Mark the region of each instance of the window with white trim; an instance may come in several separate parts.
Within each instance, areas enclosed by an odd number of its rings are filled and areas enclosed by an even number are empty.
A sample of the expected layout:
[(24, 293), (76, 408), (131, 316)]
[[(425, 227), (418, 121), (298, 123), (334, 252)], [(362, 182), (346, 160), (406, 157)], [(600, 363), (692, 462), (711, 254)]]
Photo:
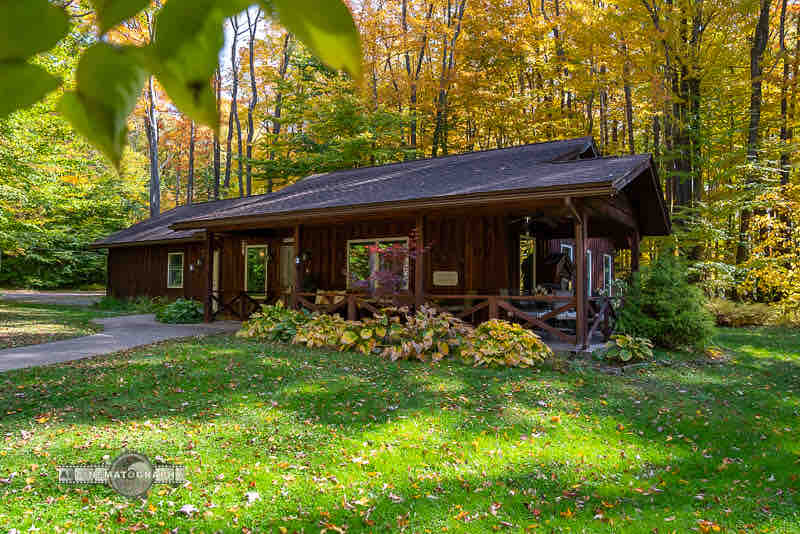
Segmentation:
[(612, 287), (613, 281), (613, 257), (608, 254), (604, 254), (603, 258), (604, 264), (603, 277), (604, 275), (604, 288), (607, 295), (609, 295)]
[(183, 288), (184, 278), (184, 252), (177, 252), (168, 254), (167, 288)]
[(247, 245), (245, 248), (245, 290), (247, 294), (254, 298), (265, 297), (267, 293), (268, 285), (267, 267), (268, 263), (268, 245)]
[(347, 241), (347, 288), (352, 289), (375, 289), (381, 285), (379, 277), (395, 278), (400, 280), (400, 286), (404, 289), (408, 289), (409, 283), (409, 259), (408, 254), (409, 240), (406, 236), (396, 238), (366, 239), (351, 240)]

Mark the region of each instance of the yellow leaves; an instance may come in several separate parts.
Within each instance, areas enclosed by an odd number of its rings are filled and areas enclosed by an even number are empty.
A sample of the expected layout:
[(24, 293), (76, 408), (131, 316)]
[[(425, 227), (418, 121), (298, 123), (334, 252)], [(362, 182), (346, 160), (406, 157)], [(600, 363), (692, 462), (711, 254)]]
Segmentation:
[(38, 423), (43, 424), (45, 423), (50, 419), (49, 416), (47, 416), (43, 415), (38, 417), (34, 420)]
[(570, 509), (572, 508), (567, 508), (567, 510), (565, 511), (560, 512), (560, 516), (566, 519), (570, 519), (574, 517), (574, 512)]
[(555, 415), (550, 418), (550, 422), (553, 423), (557, 424), (561, 423), (561, 416), (557, 415)]
[(698, 520), (698, 527), (700, 532), (704, 534), (715, 532), (721, 532), (721, 527), (717, 524), (712, 521), (704, 520), (700, 519), (702, 520)]

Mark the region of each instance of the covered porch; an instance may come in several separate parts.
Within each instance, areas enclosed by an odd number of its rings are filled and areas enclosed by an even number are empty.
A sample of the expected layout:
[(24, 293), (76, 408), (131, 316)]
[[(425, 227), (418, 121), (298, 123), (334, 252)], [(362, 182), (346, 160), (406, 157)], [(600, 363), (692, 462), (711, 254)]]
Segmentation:
[[(496, 318), (517, 322), (537, 332), (549, 344), (563, 350), (588, 350), (610, 336), (615, 316), (610, 292), (604, 290), (590, 264), (607, 263), (592, 254), (591, 242), (607, 242), (609, 252), (631, 248), (631, 269), (638, 269), (640, 232), (633, 207), (623, 198), (609, 199), (582, 197), (522, 198), (518, 195), (468, 210), (443, 206), (420, 210), (394, 210), (390, 213), (280, 220), (268, 226), (234, 225), (206, 230), (207, 263), (208, 293), (204, 307), (207, 322), (223, 315), (245, 319), (263, 304), (282, 301), (288, 306), (323, 313), (335, 313), (352, 320), (376, 313), (387, 305), (406, 306), (412, 309), (424, 305), (433, 306), (473, 324)], [(396, 246), (407, 253), (393, 256), (398, 277), (390, 283), (373, 278), (382, 261), (374, 252), (384, 246)], [(572, 257), (567, 273), (559, 272), (558, 255), (550, 252), (555, 241), (562, 242)]]

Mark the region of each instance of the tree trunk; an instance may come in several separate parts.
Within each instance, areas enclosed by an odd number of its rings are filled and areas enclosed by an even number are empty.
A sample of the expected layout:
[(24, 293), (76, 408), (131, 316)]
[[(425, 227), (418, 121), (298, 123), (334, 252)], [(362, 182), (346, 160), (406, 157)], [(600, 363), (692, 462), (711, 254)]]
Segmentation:
[[(220, 198), (221, 172), (221, 150), (219, 136), (215, 134), (213, 142), (213, 200), (217, 200)], [(217, 116), (219, 119), (221, 108), (221, 75), (219, 67), (218, 67), (215, 73), (214, 82), (215, 83), (216, 97)]]
[(426, 26), (418, 52), (413, 70), (407, 41), (408, 28), (407, 15), (407, 0), (403, 0), (401, 8), (401, 24), (403, 32), (404, 58), (406, 72), (409, 80), (409, 113), (410, 117), (409, 132), (409, 141), (410, 147), (415, 151), (417, 147), (417, 119), (418, 91), (417, 87), (424, 59), (428, 36), (428, 25), (433, 13), (433, 3), (429, 3), (426, 19)]
[[(159, 141), (158, 108), (157, 94), (154, 88), (154, 80), (151, 75), (148, 79), (146, 94), (145, 127), (148, 143), (148, 151), (150, 167), (149, 200), (150, 218), (160, 215), (160, 191), (161, 187), (160, 176), (159, 155), (158, 151)], [(154, 42), (156, 29), (152, 13), (146, 9), (145, 14), (148, 27), (149, 43)]]
[(633, 119), (632, 91), (630, 82), (631, 70), (630, 59), (629, 61), (628, 54), (627, 45), (623, 45), (623, 50), (626, 57), (623, 69), (625, 106), (625, 116), (628, 146), (628, 150), (630, 154), (635, 154)]
[(238, 165), (237, 172), (239, 192), (239, 196), (241, 197), (245, 196), (244, 171), (244, 162), (242, 129), (240, 120), (237, 112), (235, 116), (235, 120), (237, 140), (237, 153)]
[[(273, 115), (272, 126), (273, 144), (277, 142), (281, 129), (281, 120), (283, 97), (283, 92), (280, 86), (276, 89), (275, 104)], [(279, 70), (280, 81), (283, 82), (286, 78), (292, 50), (292, 34), (287, 32), (284, 38), (282, 55)], [(272, 176), (268, 176), (267, 190), (269, 193), (273, 192), (274, 185)], [(270, 154), (270, 159), (274, 159), (276, 151), (272, 150)]]
[(788, 124), (788, 97), (787, 99), (789, 76), (790, 71), (789, 64), (789, 59), (786, 44), (786, 26), (787, 0), (782, 0), (781, 7), (779, 37), (780, 54), (783, 62), (783, 71), (781, 84), (780, 103), (780, 120), (781, 124), (780, 129), (781, 148), (780, 163), (780, 181), (781, 185), (787, 185), (789, 181), (789, 151), (789, 140), (791, 136)]
[[(761, 116), (762, 97), (763, 55), (768, 44), (769, 32), (769, 14), (772, 0), (760, 0), (760, 14), (753, 37), (750, 55), (750, 117), (748, 130), (747, 151), (747, 157), (749, 165), (755, 165), (759, 159), (759, 153), (761, 142), (760, 120)], [(744, 208), (741, 213), (739, 235), (739, 240), (737, 244), (736, 263), (740, 264), (746, 262), (749, 255), (747, 240), (752, 214), (749, 208)], [(750, 170), (747, 179), (748, 184), (755, 184), (758, 180), (758, 174), (756, 170)]]
[(159, 143), (159, 134), (157, 100), (157, 95), (154, 89), (154, 83), (152, 75), (148, 80), (146, 100), (145, 129), (148, 142), (148, 149), (150, 168), (149, 199), (150, 217), (157, 217), (160, 213), (160, 173), (158, 147)]
[(437, 95), (435, 127), (433, 136), (432, 157), (437, 157), (440, 146), (447, 155), (447, 116), (448, 96), (452, 73), (455, 65), (455, 56), (454, 51), (460, 32), (467, 0), (461, 0), (460, 4), (456, 5), (456, 10), (453, 14), (448, 3), (447, 20), (449, 26), (456, 25), (449, 43), (445, 40), (445, 45), (442, 52), (442, 64), (439, 83), (439, 90)]
[(235, 123), (238, 119), (238, 44), (239, 26), (237, 16), (233, 16), (230, 20), (232, 31), (231, 60), (232, 83), (231, 94), (231, 101), (228, 120), (228, 126), (226, 148), (226, 164), (224, 186), (227, 190), (230, 186), (231, 172), (233, 163), (232, 144)]
[(653, 117), (653, 155), (657, 165), (660, 158), (660, 125), (659, 116), (656, 112)]
[(187, 181), (186, 202), (187, 206), (193, 204), (194, 188), (195, 140), (195, 124), (192, 120), (190, 127), (189, 156)]
[(262, 12), (259, 8), (251, 21), (250, 11), (246, 10), (248, 24), (249, 42), (249, 61), (250, 83), (250, 101), (248, 107), (246, 159), (247, 193), (249, 197), (252, 193), (252, 166), (254, 131), (254, 111), (258, 101), (258, 95), (256, 82), (254, 45), (259, 22)]

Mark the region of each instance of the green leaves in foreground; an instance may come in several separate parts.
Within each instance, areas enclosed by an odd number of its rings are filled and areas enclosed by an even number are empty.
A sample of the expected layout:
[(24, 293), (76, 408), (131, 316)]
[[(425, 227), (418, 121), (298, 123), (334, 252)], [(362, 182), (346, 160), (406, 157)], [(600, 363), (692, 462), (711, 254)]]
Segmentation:
[(52, 47), (67, 34), (69, 27), (69, 19), (63, 10), (50, 4), (47, 0), (0, 0), (0, 119), (12, 112), (32, 105), (59, 86), (60, 81), (42, 68), (28, 63), (29, 58)]
[[(208, 126), (218, 133), (219, 121), (215, 97), (209, 83), (218, 65), (218, 56), (224, 42), (223, 20), (248, 8), (248, 0), (197, 0), (193, 2), (170, 0), (159, 13), (157, 20), (158, 33), (148, 55), (149, 65), (174, 103), (192, 120)], [(337, 69), (344, 69), (357, 78), (361, 73), (361, 52), (358, 32), (348, 9), (340, 0), (277, 0), (275, 4), (281, 23), (294, 33), (324, 62)], [(262, 7), (269, 13), (274, 11), (273, 3), (261, 0)]]
[(111, 28), (132, 17), (144, 9), (150, 4), (150, 0), (89, 0), (96, 11), (99, 29), (101, 34), (105, 34)]
[[(118, 166), (126, 140), (128, 116), (140, 95), (147, 72), (154, 73), (175, 105), (192, 120), (210, 127), (219, 134), (219, 121), (215, 96), (210, 85), (224, 42), (224, 20), (249, 8), (251, 0), (169, 0), (157, 15), (157, 31), (155, 41), (144, 49), (116, 48), (104, 43), (95, 44), (86, 51), (79, 64), (77, 76), (77, 91), (65, 94), (60, 105), (61, 110), (74, 127)], [(63, 9), (53, 6), (46, 0), (0, 0), (0, 117), (37, 102), (61, 83), (42, 69), (27, 63), (29, 57), (53, 47), (69, 31), (69, 20)], [(345, 70), (358, 79), (361, 75), (361, 52), (359, 35), (349, 10), (342, 0), (260, 0), (260, 5), (270, 14), (277, 15), (283, 25), (292, 32), (320, 59), (333, 68)], [(96, 11), (101, 34), (149, 6), (149, 0), (89, 0)]]
[(118, 167), (127, 139), (127, 118), (135, 106), (143, 87), (146, 74), (139, 61), (139, 51), (131, 48), (120, 48), (104, 43), (96, 43), (85, 52), (79, 64), (77, 74), (77, 91), (65, 93), (59, 106), (61, 111), (77, 131), (83, 135)]
[(6, 117), (14, 111), (26, 108), (36, 103), (50, 92), (58, 88), (61, 80), (49, 74), (44, 68), (22, 61), (14, 62), (0, 62), (0, 118)]
[(223, 24), (226, 17), (233, 15), (248, 7), (246, 3), (240, 0), (225, 2), (217, 0), (198, 0), (193, 2), (171, 0), (160, 11), (156, 20), (158, 31), (156, 40), (149, 47), (147, 57), (148, 65), (160, 82), (175, 105), (192, 120), (210, 127), (218, 134), (219, 122), (215, 96), (209, 83), (218, 65), (218, 55), (224, 44)]
[[(359, 34), (349, 10), (341, 0), (274, 0), (280, 22), (293, 33), (321, 60), (333, 68), (347, 71), (353, 78), (360, 78), (362, 69), (361, 61), (362, 57)], [(269, 13), (268, 4), (262, 1), (263, 6)]]

